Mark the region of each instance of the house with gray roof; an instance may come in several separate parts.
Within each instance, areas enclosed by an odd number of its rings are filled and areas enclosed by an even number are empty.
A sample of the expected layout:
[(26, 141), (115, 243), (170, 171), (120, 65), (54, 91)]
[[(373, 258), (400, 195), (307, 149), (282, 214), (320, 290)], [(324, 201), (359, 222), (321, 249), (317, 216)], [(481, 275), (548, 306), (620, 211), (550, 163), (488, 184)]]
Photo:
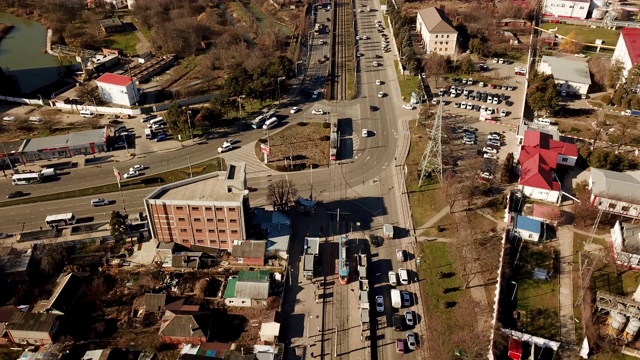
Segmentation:
[(454, 27), (452, 22), (446, 16), (444, 10), (444, 5), (439, 8), (433, 7), (417, 10), (416, 29), (423, 41), (424, 50), (428, 53), (436, 53), (442, 55), (452, 55), (456, 53), (457, 39), (457, 32)]
[(587, 62), (557, 57), (547, 56), (543, 56), (538, 68), (539, 72), (553, 75), (555, 81), (559, 91), (564, 91), (568, 94), (586, 95), (591, 84), (590, 72)]
[(605, 211), (635, 218), (640, 217), (640, 171), (621, 173), (603, 169), (591, 168), (591, 174), (589, 180), (588, 187), (591, 192), (591, 198), (590, 202), (592, 206)]
[(228, 306), (249, 307), (262, 305), (266, 305), (266, 300), (268, 299), (270, 290), (270, 272), (267, 270), (262, 270), (258, 271), (240, 271), (237, 277), (230, 277), (227, 284), (224, 294), (225, 302)]
[(262, 240), (238, 240), (234, 242), (231, 254), (230, 264), (240, 266), (264, 266), (265, 259), (266, 241)]
[(10, 342), (22, 344), (43, 345), (53, 343), (53, 339), (59, 327), (58, 315), (54, 314), (43, 313), (17, 312), (12, 316), (10, 323), (5, 326), (5, 330), (9, 338)]
[(76, 132), (60, 135), (38, 138), (28, 139), (24, 141), (18, 150), (24, 162), (33, 162), (43, 160), (48, 160), (72, 157), (78, 155), (88, 155), (107, 151), (107, 138), (109, 133), (107, 127), (103, 128)]
[(58, 279), (56, 288), (51, 296), (48, 300), (40, 301), (34, 308), (33, 312), (50, 313), (60, 315), (67, 314), (72, 308), (83, 291), (86, 277), (83, 273), (70, 273)]
[(161, 321), (159, 332), (160, 341), (163, 343), (174, 344), (201, 344), (207, 342), (210, 327), (212, 326), (212, 319), (209, 313), (175, 313), (167, 310)]
[(633, 268), (635, 271), (640, 270), (640, 224), (632, 224), (632, 223), (616, 221), (616, 223), (610, 232), (611, 234), (613, 256), (617, 263), (624, 266)]

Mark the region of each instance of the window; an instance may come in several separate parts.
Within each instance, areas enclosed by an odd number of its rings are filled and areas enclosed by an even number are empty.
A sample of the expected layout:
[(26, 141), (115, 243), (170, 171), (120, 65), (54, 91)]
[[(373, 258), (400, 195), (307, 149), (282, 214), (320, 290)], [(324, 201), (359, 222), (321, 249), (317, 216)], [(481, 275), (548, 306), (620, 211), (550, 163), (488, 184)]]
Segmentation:
[(226, 230), (222, 229), (219, 229), (218, 232), (219, 234), (223, 234), (226, 233)]
[(575, 6), (571, 5), (570, 4), (569, 8), (573, 8)]
[(195, 206), (194, 206), (190, 209), (193, 211), (199, 211), (199, 207)]
[(561, 160), (561, 162), (568, 162), (568, 158), (566, 157), (562, 157)]
[(615, 203), (609, 203), (608, 208), (612, 210), (615, 209), (617, 204)]
[(180, 232), (185, 233), (187, 232), (187, 229), (182, 228), (181, 230), (180, 228)]
[(220, 244), (227, 244), (227, 240), (220, 240)]
[(238, 230), (231, 230), (231, 234), (238, 234)]
[(630, 206), (622, 206), (621, 209), (622, 212), (629, 212), (630, 208)]
[(229, 212), (236, 212), (236, 208), (229, 208)]
[(187, 220), (184, 218), (178, 218), (178, 221), (180, 222), (184, 222)]
[(209, 228), (208, 233), (213, 234), (215, 234), (215, 229), (210, 229)]
[(204, 243), (204, 240), (197, 240), (197, 243), (202, 244)]
[(237, 223), (237, 219), (230, 219), (229, 222), (232, 223)]
[(436, 33), (435, 38), (438, 38), (438, 35)]
[(214, 222), (214, 219), (208, 218), (206, 220), (207, 223), (211, 223)]
[(220, 223), (225, 223), (225, 219), (217, 219), (217, 222)]
[(204, 207), (205, 211), (212, 211), (212, 207), (205, 207), (205, 209)]
[(560, 6), (564, 8), (565, 6), (565, 4), (563, 4)]
[(451, 35), (447, 35), (447, 38), (451, 37), (449, 36)]
[(201, 218), (194, 218), (194, 222), (201, 222)]
[(217, 207), (216, 206), (215, 211), (224, 211), (224, 208), (222, 207)]
[(584, 8), (584, 6), (582, 6), (578, 9), (583, 10)]
[(185, 210), (184, 209), (184, 207), (182, 206), (176, 206), (176, 210), (179, 211)]
[(182, 239), (182, 243), (189, 243), (189, 240), (187, 239)]
[(204, 231), (201, 229), (196, 229), (196, 233), (201, 233)]

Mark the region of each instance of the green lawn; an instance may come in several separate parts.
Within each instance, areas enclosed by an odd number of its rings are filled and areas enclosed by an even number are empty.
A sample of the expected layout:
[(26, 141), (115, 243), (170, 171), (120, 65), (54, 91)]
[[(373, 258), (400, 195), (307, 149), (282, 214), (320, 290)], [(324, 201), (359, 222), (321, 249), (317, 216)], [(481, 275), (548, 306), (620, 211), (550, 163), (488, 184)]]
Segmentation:
[(576, 34), (576, 40), (579, 40), (585, 43), (595, 43), (596, 39), (600, 39), (604, 41), (603, 45), (610, 46), (616, 46), (620, 32), (617, 30), (611, 30), (603, 28), (592, 28), (587, 26), (583, 26), (563, 24), (554, 24), (546, 23), (541, 25), (541, 28), (546, 29), (552, 29), (557, 28), (556, 34), (566, 36), (573, 32)]
[(286, 26), (276, 21), (263, 12), (261, 9), (256, 6), (251, 2), (243, 2), (248, 11), (255, 17), (258, 22), (260, 27), (264, 29), (270, 28), (274, 28), (280, 34), (284, 36), (289, 36), (293, 34), (292, 30)]
[(402, 75), (399, 70), (399, 64), (398, 60), (394, 60), (394, 66), (396, 70), (398, 78), (401, 93), (403, 101), (408, 102), (411, 100), (411, 94), (416, 91), (417, 88), (421, 94), (420, 79), (418, 76), (410, 75)]
[(138, 53), (136, 47), (139, 41), (138, 38), (134, 32), (128, 32), (130, 33), (115, 34), (108, 37), (105, 40), (109, 47), (123, 50), (126, 54), (130, 55)]

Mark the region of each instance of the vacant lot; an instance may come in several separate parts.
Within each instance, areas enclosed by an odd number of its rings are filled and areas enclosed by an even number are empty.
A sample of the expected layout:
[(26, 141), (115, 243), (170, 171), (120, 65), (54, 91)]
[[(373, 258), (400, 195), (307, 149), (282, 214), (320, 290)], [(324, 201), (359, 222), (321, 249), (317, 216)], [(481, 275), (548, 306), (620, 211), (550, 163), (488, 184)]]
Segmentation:
[[(327, 166), (329, 157), (329, 138), (330, 128), (324, 128), (323, 123), (306, 123), (302, 122), (291, 125), (285, 129), (273, 135), (269, 136), (270, 153), (268, 166), (281, 171), (307, 169), (312, 163), (314, 168)], [(263, 159), (263, 155), (260, 151), (260, 146), (261, 142), (267, 144), (267, 138), (264, 138), (256, 143), (256, 155), (259, 159)], [(293, 158), (293, 164), (290, 162)]]
[(575, 31), (576, 38), (574, 39), (587, 43), (594, 44), (597, 39), (600, 39), (604, 41), (603, 45), (610, 46), (616, 46), (619, 36), (619, 31), (602, 28), (591, 28), (587, 26), (582, 26), (563, 24), (554, 24), (546, 23), (541, 25), (541, 28), (546, 29), (557, 29), (556, 33), (560, 35), (566, 36)]

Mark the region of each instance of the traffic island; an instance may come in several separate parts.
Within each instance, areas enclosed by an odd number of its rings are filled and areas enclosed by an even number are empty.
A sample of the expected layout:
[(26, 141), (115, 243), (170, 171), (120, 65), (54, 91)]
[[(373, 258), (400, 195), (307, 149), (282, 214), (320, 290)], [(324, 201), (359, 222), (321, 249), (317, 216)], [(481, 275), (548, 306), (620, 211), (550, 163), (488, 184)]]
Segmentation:
[(329, 158), (329, 138), (330, 128), (324, 123), (312, 123), (300, 122), (293, 125), (290, 125), (277, 133), (261, 139), (256, 142), (255, 151), (256, 156), (259, 160), (264, 161), (264, 152), (267, 152), (268, 167), (277, 171), (287, 172), (292, 171), (300, 171), (313, 167), (314, 169), (328, 166)]

